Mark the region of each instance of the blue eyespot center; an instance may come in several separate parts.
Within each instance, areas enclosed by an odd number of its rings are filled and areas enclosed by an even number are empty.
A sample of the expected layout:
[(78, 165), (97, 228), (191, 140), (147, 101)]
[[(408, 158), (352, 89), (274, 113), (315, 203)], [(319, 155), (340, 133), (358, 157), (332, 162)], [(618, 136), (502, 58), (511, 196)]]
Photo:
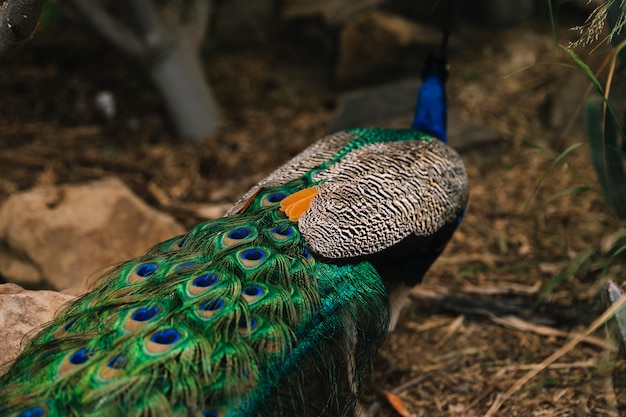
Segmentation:
[(257, 326), (258, 322), (255, 318), (248, 318), (244, 317), (240, 319), (238, 324), (239, 328), (240, 328), (244, 329), (249, 327), (251, 329), (255, 328)]
[(204, 410), (202, 413), (202, 417), (219, 417), (219, 414), (213, 410)]
[(173, 329), (167, 329), (155, 333), (150, 337), (150, 341), (159, 344), (166, 345), (170, 345), (176, 343), (181, 337), (180, 333)]
[(228, 233), (228, 238), (235, 240), (239, 240), (243, 239), (247, 237), (252, 233), (251, 229), (247, 228), (238, 228)]
[(259, 286), (255, 285), (252, 285), (247, 287), (241, 292), (245, 295), (253, 297), (261, 295), (263, 293), (263, 289)]
[(141, 308), (133, 312), (131, 316), (131, 320), (142, 322), (147, 321), (155, 317), (159, 313), (160, 309), (155, 306), (145, 308)]
[(136, 274), (141, 277), (145, 278), (149, 277), (155, 273), (158, 268), (158, 265), (154, 263), (145, 263), (147, 264), (140, 265), (136, 270)]
[(225, 304), (224, 300), (218, 299), (213, 299), (215, 300), (210, 300), (202, 302), (199, 306), (199, 309), (205, 311), (217, 311), (221, 309), (222, 309)]
[(277, 203), (283, 200), (287, 195), (284, 193), (274, 193), (269, 195), (268, 194), (267, 200), (268, 202), (273, 203)]
[(63, 328), (66, 331), (68, 331), (76, 321), (76, 319), (73, 319), (64, 325)]
[(289, 227), (279, 226), (273, 229), (273, 233), (283, 236), (287, 237), (292, 235), (293, 234), (293, 230)]
[(179, 274), (187, 272), (196, 265), (197, 265), (197, 262), (192, 262), (194, 261), (190, 262), (187, 262), (180, 265), (175, 268), (174, 273)]
[(204, 274), (199, 276), (194, 279), (192, 284), (197, 287), (208, 287), (213, 285), (219, 280), (219, 276), (216, 274), (210, 273), (212, 274)]
[(113, 358), (107, 363), (107, 367), (113, 369), (123, 369), (126, 363), (126, 359), (125, 355), (121, 354), (120, 354), (118, 355), (117, 355)]
[(74, 352), (69, 359), (69, 362), (74, 365), (79, 365), (84, 363), (87, 362), (93, 352), (90, 351), (86, 348), (81, 348)]
[(46, 410), (43, 407), (39, 406), (35, 406), (23, 411), (16, 416), (19, 417), (42, 417), (46, 414)]
[(263, 259), (266, 255), (264, 251), (259, 249), (251, 249), (242, 252), (241, 257), (246, 260), (253, 261), (255, 261)]

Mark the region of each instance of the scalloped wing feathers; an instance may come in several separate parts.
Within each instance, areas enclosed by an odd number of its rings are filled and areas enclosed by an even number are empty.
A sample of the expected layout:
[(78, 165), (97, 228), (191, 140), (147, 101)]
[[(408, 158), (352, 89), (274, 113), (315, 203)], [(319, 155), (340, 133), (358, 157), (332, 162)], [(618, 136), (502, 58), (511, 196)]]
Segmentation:
[(299, 220), (299, 228), (313, 251), (327, 258), (344, 258), (374, 254), (392, 246), (413, 233), (418, 236), (430, 236), (458, 217), (460, 208), (467, 201), (469, 192), (464, 165), (456, 152), (439, 141), (427, 141), (421, 140), (370, 144), (355, 150), (327, 169), (314, 175), (314, 179), (320, 181), (317, 197), (312, 200), (310, 208)]

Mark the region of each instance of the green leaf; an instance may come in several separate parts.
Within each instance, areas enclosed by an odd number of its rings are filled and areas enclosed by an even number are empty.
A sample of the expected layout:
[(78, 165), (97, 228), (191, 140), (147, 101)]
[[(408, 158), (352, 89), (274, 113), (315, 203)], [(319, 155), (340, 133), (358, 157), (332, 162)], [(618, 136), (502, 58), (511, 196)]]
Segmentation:
[(619, 126), (613, 117), (604, 117), (604, 99), (599, 97), (593, 97), (587, 100), (585, 110), (586, 126), (590, 149), (592, 163), (600, 184), (607, 200), (620, 219), (626, 220), (626, 177), (623, 166), (624, 162), (621, 151), (618, 146), (617, 137), (622, 134)]

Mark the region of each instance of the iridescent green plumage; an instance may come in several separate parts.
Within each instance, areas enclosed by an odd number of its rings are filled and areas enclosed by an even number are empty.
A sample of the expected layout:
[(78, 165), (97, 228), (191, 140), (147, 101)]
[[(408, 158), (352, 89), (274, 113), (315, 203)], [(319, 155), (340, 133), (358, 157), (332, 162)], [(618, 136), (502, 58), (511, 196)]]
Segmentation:
[[(94, 290), (70, 305), (24, 349), (9, 372), (0, 379), (0, 415), (18, 416), (333, 416), (354, 415), (362, 381), (390, 326), (390, 292), (416, 284), (441, 251), (457, 225), (467, 199), (467, 184), (463, 165), (456, 153), (440, 142), (418, 132), (400, 130), (358, 129), (326, 137), (258, 184), (236, 204), (227, 217), (198, 225), (186, 234), (161, 243), (141, 257), (122, 264), (101, 277)], [(281, 199), (307, 187), (316, 187), (320, 193), (299, 221), (290, 221), (279, 207)], [(341, 202), (341, 189), (350, 190), (348, 203)]]

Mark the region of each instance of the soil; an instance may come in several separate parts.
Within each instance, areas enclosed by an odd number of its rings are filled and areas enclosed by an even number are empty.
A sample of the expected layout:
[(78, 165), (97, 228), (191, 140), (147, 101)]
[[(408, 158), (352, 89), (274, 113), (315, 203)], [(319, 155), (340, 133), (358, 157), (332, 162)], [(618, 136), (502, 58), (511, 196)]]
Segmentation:
[[(451, 51), (450, 102), (466, 118), (498, 130), (501, 140), (496, 153), (468, 164), (472, 199), (463, 223), (440, 260), (434, 265), (376, 360), (372, 386), (364, 400), (382, 416), (397, 415), (384, 392), (396, 394), (411, 416), (482, 416), (512, 385), (592, 323), (604, 311), (599, 297), (604, 278), (625, 279), (619, 263), (602, 272), (603, 255), (619, 225), (599, 191), (588, 155), (582, 123), (573, 113), (557, 128), (549, 122), (572, 70), (556, 63), (572, 61), (557, 45), (573, 38), (565, 22), (554, 39), (547, 20), (496, 31), (472, 27), (461, 27), (462, 42)], [(154, 90), (133, 65), (95, 40), (68, 27), (46, 30), (23, 48), (4, 56), (0, 69), (0, 203), (13, 193), (41, 185), (82, 182), (111, 175), (119, 177), (146, 201), (190, 227), (202, 219), (195, 206), (228, 204), (268, 172), (325, 134), (341, 91), (332, 86), (330, 56), (283, 41), (251, 48), (215, 48), (207, 52), (206, 69), (222, 108), (224, 128), (204, 141), (176, 141)], [(495, 416), (626, 416), (626, 370), (624, 359), (610, 344), (603, 326), (590, 339), (577, 345), (506, 399)], [(117, 115), (109, 121), (94, 108), (94, 97), (101, 91), (110, 91), (117, 100)], [(588, 59), (598, 62), (604, 54), (601, 49)], [(584, 101), (584, 87), (575, 101), (576, 105)], [(566, 149), (581, 144), (557, 160)]]

